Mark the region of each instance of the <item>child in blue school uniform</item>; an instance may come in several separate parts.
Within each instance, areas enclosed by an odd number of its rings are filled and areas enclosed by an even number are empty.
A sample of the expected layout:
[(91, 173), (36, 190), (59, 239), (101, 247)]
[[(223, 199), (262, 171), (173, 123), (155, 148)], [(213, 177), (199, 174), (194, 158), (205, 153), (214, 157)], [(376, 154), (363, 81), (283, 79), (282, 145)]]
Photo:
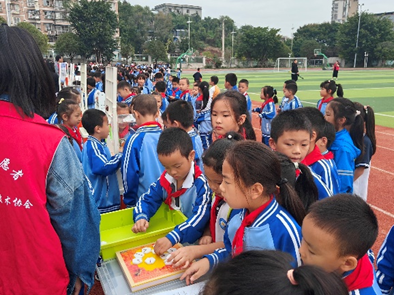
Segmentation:
[(334, 95), (336, 92), (338, 97), (343, 97), (344, 93), (341, 84), (336, 84), (335, 80), (326, 80), (320, 84), (320, 96), (322, 97), (317, 103), (317, 107), (322, 114), (324, 115), (325, 113), (325, 109), (327, 105), (330, 101), (334, 99)]
[(173, 77), (172, 82), (172, 88), (168, 96), (168, 98), (170, 102), (172, 101), (179, 100), (182, 93), (182, 91), (179, 87), (179, 83), (180, 81), (177, 77)]
[(166, 91), (166, 86), (164, 81), (158, 81), (155, 86), (156, 90), (159, 94), (161, 96), (162, 102), (160, 109), (160, 113), (162, 114), (165, 111), (169, 104), (169, 102), (165, 93)]
[(353, 193), (353, 186), (355, 166), (355, 162), (363, 150), (364, 146), (363, 142), (364, 126), (364, 122), (362, 116), (360, 116), (360, 111), (357, 110), (353, 102), (345, 98), (336, 98), (327, 105), (325, 112), (325, 119), (335, 127), (336, 131), (336, 137), (330, 149), (334, 155), (334, 160), (337, 167), (340, 180), (340, 193)]
[(136, 78), (138, 86), (138, 87), (140, 90), (141, 94), (150, 94), (151, 92), (151, 91), (145, 84), (147, 79), (145, 74), (141, 73), (142, 74), (138, 74)]
[[(303, 163), (304, 159), (306, 158), (310, 148), (312, 135), (312, 125), (309, 119), (302, 113), (295, 110), (290, 110), (279, 114), (272, 120), (271, 134), (271, 138), (269, 139), (270, 147), (274, 150), (286, 155), (288, 157), (295, 163)], [(318, 199), (320, 200), (333, 195), (332, 191), (329, 189), (320, 176), (315, 173), (311, 169), (311, 173), (318, 191)]]
[[(305, 211), (301, 201), (294, 190), (285, 179), (281, 177), (281, 168), (277, 156), (263, 144), (255, 141), (246, 140), (238, 142), (227, 152), (222, 168), (223, 181), (220, 187), (223, 196), (231, 208), (238, 209), (243, 209), (240, 213), (232, 218), (227, 226), (224, 238), (224, 248), (219, 249), (195, 263), (184, 273), (181, 279), (188, 277), (191, 283), (209, 271), (212, 267), (228, 258), (249, 250), (278, 250), (289, 253), (294, 258), (295, 266), (301, 264), (299, 249), (301, 241), (301, 229), (300, 225), (305, 215)], [(259, 159), (259, 165), (255, 165), (257, 159)]]
[(180, 99), (184, 100), (189, 102), (191, 100), (190, 95), (190, 83), (188, 78), (181, 78), (179, 84), (179, 89), (182, 91), (180, 95)]
[(209, 100), (209, 84), (204, 81), (198, 85), (199, 92), (199, 96), (195, 102), (196, 110), (195, 124), (201, 137), (202, 142), (204, 150), (207, 150), (212, 142), (212, 136), (211, 113), (211, 109), (204, 110), (206, 107)]
[(111, 153), (105, 142), (110, 130), (108, 123), (108, 118), (102, 110), (90, 109), (83, 114), (82, 121), (83, 126), (89, 134), (88, 139), (82, 151), (82, 163), (84, 171), (93, 188), (93, 196), (100, 213), (106, 213), (120, 209), (120, 193), (116, 173), (120, 167), (122, 155), (121, 152), (111, 157)]
[(93, 73), (93, 77), (95, 81), (96, 85), (95, 83), (95, 89), (96, 87), (99, 91), (103, 92), (104, 88), (102, 78), (102, 73), (99, 71)]
[(195, 152), (195, 162), (199, 167), (202, 172), (204, 172), (203, 163), (202, 161), (203, 147), (201, 138), (199, 134), (195, 129), (193, 125), (194, 119), (193, 113), (193, 109), (190, 103), (186, 101), (180, 100), (174, 102), (170, 104), (166, 110), (166, 120), (163, 122), (166, 128), (176, 127), (180, 128), (184, 130), (188, 133), (192, 140), (193, 145), (193, 149)]
[(259, 117), (261, 122), (262, 142), (268, 146), (269, 146), (269, 140), (271, 132), (271, 124), (272, 120), (276, 115), (276, 109), (275, 104), (278, 104), (277, 91), (271, 86), (264, 86), (261, 91), (260, 98), (265, 101), (260, 108), (255, 108), (251, 111), (259, 113)]
[(212, 191), (212, 202), (209, 226), (207, 226), (202, 237), (199, 241), (199, 245), (184, 247), (171, 254), (170, 260), (172, 260), (174, 267), (182, 266), (187, 267), (193, 260), (198, 259), (213, 252), (218, 248), (224, 248), (224, 236), (227, 225), (233, 216), (237, 215), (242, 210), (238, 209), (232, 210), (221, 195), (220, 185), (223, 181), (222, 172), (222, 165), (227, 151), (238, 141), (243, 140), (242, 136), (235, 132), (229, 132), (225, 137), (214, 142), (204, 154), (203, 157), (205, 176)]
[(194, 163), (195, 153), (193, 149), (192, 142), (187, 132), (179, 128), (170, 128), (163, 131), (157, 146), (157, 151), (160, 161), (166, 170), (162, 174), (159, 179), (150, 186), (146, 193), (141, 196), (135, 208), (133, 217), (135, 223), (132, 229), (133, 233), (145, 232), (149, 226), (149, 220), (156, 212), (163, 202), (167, 204), (171, 210), (180, 210), (188, 219), (184, 222), (176, 226), (166, 237), (158, 239), (155, 244), (154, 250), (157, 255), (161, 255), (171, 247), (177, 243), (193, 243), (201, 237), (209, 220), (210, 205), (211, 201), (210, 196), (210, 190), (208, 186), (207, 181), (198, 166)]
[(79, 104), (72, 100), (61, 99), (57, 106), (57, 115), (59, 122), (64, 127), (66, 131), (66, 135), (72, 138), (73, 147), (79, 160), (82, 161), (82, 148), (83, 144), (82, 141), (82, 137), (79, 131), (78, 126), (80, 124), (82, 116), (82, 112)]
[[(70, 87), (66, 87), (59, 91), (57, 95), (57, 102), (59, 103), (60, 100), (72, 100), (79, 104), (81, 103), (81, 96), (79, 91)], [(55, 113), (51, 114), (47, 121), (50, 124), (58, 124), (59, 122), (57, 115), (57, 112), (53, 112)]]
[(134, 98), (131, 106), (133, 115), (135, 119), (138, 128), (134, 134), (128, 138), (124, 146), (121, 171), (122, 175), (124, 190), (124, 203), (129, 207), (135, 206), (140, 196), (146, 192), (151, 184), (159, 177), (164, 169), (159, 160), (156, 149), (158, 141), (162, 131), (161, 125), (156, 120), (158, 113), (158, 107), (156, 99), (151, 95), (145, 95), (141, 94)]
[(283, 89), (284, 96), (282, 99), (281, 103), (280, 103), (278, 112), (279, 112), (296, 109), (298, 108), (302, 108), (303, 106), (300, 100), (295, 94), (297, 93), (298, 87), (295, 81), (291, 80), (287, 80), (289, 81), (285, 81)]
[(247, 93), (249, 85), (249, 81), (246, 79), (241, 79), (238, 84), (238, 91), (245, 96), (247, 104), (247, 109), (251, 120), (252, 116), (252, 102), (250, 97), (248, 93)]
[(94, 79), (92, 78), (87, 78), (87, 82), (88, 98), (87, 97), (88, 109), (90, 109), (95, 108), (96, 104), (96, 102), (101, 91), (95, 87), (96, 83)]
[(307, 155), (302, 162), (304, 164), (310, 167), (313, 172), (321, 177), (322, 180), (327, 187), (332, 193), (332, 195), (338, 194), (340, 190), (339, 176), (337, 170), (336, 165), (331, 165), (329, 161), (325, 159), (316, 143), (322, 136), (322, 133), (325, 127), (326, 122), (324, 117), (318, 109), (313, 107), (306, 107), (298, 109), (297, 108), (297, 112), (303, 113), (310, 121), (312, 124), (312, 133), (310, 145)]
[(378, 221), (372, 209), (367, 203), (357, 196), (350, 194), (339, 194), (329, 198), (325, 199), (315, 203), (311, 206), (307, 215), (304, 219), (302, 226), (302, 231), (303, 239), (299, 250), (303, 264), (308, 265), (314, 265), (320, 267), (327, 272), (333, 272), (342, 277), (348, 288), (349, 295), (378, 295), (382, 294), (376, 279), (374, 267), (367, 253), (374, 244), (378, 234)]
[(394, 225), (390, 230), (385, 239), (378, 253), (377, 260), (377, 267), (376, 278), (383, 295), (393, 294), (394, 282)]

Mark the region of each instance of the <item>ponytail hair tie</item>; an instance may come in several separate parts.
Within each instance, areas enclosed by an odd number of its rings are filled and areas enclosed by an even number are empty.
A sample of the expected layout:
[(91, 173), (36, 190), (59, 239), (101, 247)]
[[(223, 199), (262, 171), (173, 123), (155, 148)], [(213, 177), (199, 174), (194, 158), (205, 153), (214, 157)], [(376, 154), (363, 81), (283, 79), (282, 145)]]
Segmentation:
[(363, 107), (365, 108), (364, 109), (366, 113), (367, 115), (368, 113), (368, 107), (370, 106), (367, 105)]
[(360, 111), (358, 110), (356, 110), (355, 116), (356, 118), (359, 114), (360, 116)]
[(284, 178), (280, 179), (280, 180), (277, 184), (279, 187), (287, 183), (289, 181), (285, 178)]
[(58, 103), (59, 105), (66, 99), (63, 98), (61, 98)]
[(289, 280), (292, 285), (298, 285), (298, 284), (294, 278), (294, 269), (290, 269), (289, 271), (288, 269), (287, 276)]

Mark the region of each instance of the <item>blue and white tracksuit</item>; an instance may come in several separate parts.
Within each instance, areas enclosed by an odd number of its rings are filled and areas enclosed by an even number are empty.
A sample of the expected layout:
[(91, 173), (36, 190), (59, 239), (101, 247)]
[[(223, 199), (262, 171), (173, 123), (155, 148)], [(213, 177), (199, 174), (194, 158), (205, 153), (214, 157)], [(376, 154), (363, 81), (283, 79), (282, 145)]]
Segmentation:
[(127, 139), (124, 147), (121, 171), (124, 189), (124, 202), (128, 207), (135, 206), (138, 200), (138, 198), (148, 190), (149, 186), (159, 178), (164, 169), (160, 162), (156, 151), (159, 138), (162, 131), (157, 122), (149, 122), (153, 124), (144, 125), (138, 128), (134, 134)]
[(121, 164), (122, 154), (119, 153), (112, 157), (109, 149), (104, 141), (100, 141), (96, 138), (92, 136), (89, 136), (87, 141), (84, 146), (82, 153), (82, 163), (84, 171), (93, 188), (93, 195), (97, 206), (100, 213), (104, 213), (120, 209), (120, 195), (118, 182), (116, 174), (117, 170), (119, 169)]
[[(253, 250), (279, 250), (291, 254), (294, 259), (294, 266), (301, 265), (301, 260), (299, 252), (302, 237), (301, 232), (301, 228), (291, 215), (282, 207), (278, 204), (274, 197), (270, 203), (256, 219), (251, 226), (245, 228), (244, 237), (244, 251)], [(245, 215), (246, 209), (245, 209), (229, 221), (226, 231), (224, 239), (225, 248), (218, 249), (212, 254), (205, 256), (209, 260), (211, 268), (218, 263), (223, 261), (227, 258), (232, 255), (232, 242), (238, 229), (240, 226)]]
[(193, 144), (193, 148), (195, 152), (195, 163), (199, 166), (200, 170), (204, 173), (202, 157), (203, 153), (204, 152), (201, 138), (197, 131), (193, 128), (190, 132), (189, 130), (188, 133), (191, 138)]
[(201, 138), (203, 147), (204, 150), (208, 149), (210, 145), (212, 142), (212, 131), (211, 116), (211, 112), (212, 111), (208, 110), (206, 111), (202, 111), (199, 113), (195, 119), (195, 125), (197, 128)]
[(383, 295), (384, 294), (393, 294), (394, 290), (393, 291), (394, 283), (394, 227), (392, 227), (386, 237), (379, 251), (377, 258), (377, 267), (376, 278)]
[[(174, 197), (170, 206), (176, 210), (180, 210), (188, 219), (184, 222), (176, 226), (173, 231), (166, 235), (173, 245), (177, 243), (193, 243), (202, 236), (210, 217), (211, 195), (210, 189), (203, 173), (196, 180), (194, 174), (195, 170), (193, 162), (191, 168), (182, 186), (187, 189), (179, 198), (179, 206), (176, 207)], [(154, 215), (161, 205), (167, 198), (167, 192), (162, 186), (159, 178), (156, 182), (152, 183), (146, 193), (141, 196), (135, 208), (133, 217), (135, 222), (141, 219), (149, 220)], [(167, 174), (160, 176), (176, 187), (176, 180)]]
[(271, 126), (273, 118), (276, 116), (276, 112), (275, 103), (272, 101), (265, 105), (263, 109), (259, 108), (252, 109), (254, 110), (252, 111), (258, 112), (261, 119), (261, 120), (262, 142), (269, 146), (269, 140), (271, 132)]
[(287, 97), (283, 97), (280, 106), (279, 104), (279, 108), (282, 110), (280, 111), (294, 110), (292, 109), (302, 108), (303, 106), (300, 100), (297, 96), (293, 96), (295, 97), (290, 101), (289, 100)]

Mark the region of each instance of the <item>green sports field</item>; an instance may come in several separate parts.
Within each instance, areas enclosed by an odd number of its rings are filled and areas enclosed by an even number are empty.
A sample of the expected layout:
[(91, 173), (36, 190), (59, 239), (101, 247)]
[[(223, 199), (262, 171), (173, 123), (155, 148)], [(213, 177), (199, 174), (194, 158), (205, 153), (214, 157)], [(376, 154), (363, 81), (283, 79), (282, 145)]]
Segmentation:
[[(341, 83), (344, 89), (344, 97), (357, 101), (365, 105), (370, 105), (375, 111), (376, 124), (379, 125), (394, 128), (394, 69), (389, 70), (361, 70), (349, 71), (343, 70), (339, 72), (339, 78), (336, 83)], [(271, 85), (277, 89), (279, 101), (283, 95), (282, 89), (284, 80), (290, 79), (290, 73), (282, 72), (247, 70), (234, 70), (231, 71), (237, 74), (238, 79), (249, 79), (249, 93), (252, 99), (256, 101), (260, 100), (259, 96), (261, 88), (266, 85)], [(297, 95), (305, 106), (316, 106), (316, 102), (320, 99), (320, 83), (331, 78), (332, 71), (314, 70), (299, 73), (304, 77), (304, 80), (298, 79), (298, 90)], [(219, 77), (219, 87), (223, 89), (224, 77), (230, 70), (211, 71), (206, 70), (202, 70), (203, 80), (209, 81), (209, 76), (216, 75)], [(182, 76), (191, 78), (192, 73), (188, 72)]]

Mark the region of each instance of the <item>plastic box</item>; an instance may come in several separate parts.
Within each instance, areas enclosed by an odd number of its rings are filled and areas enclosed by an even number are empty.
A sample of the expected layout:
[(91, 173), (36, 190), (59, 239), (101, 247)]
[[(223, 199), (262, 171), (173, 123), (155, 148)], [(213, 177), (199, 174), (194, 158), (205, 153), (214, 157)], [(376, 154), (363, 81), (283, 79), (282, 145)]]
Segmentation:
[(177, 225), (183, 223), (187, 219), (180, 211), (174, 210), (170, 210), (167, 205), (163, 204), (149, 222), (149, 227), (145, 233), (134, 234), (131, 230), (134, 223), (133, 220), (133, 208), (126, 209), (112, 212), (101, 215), (100, 233), (101, 237), (101, 254), (104, 261), (116, 258), (116, 252), (127, 249), (154, 242), (159, 238), (163, 237), (171, 231)]

